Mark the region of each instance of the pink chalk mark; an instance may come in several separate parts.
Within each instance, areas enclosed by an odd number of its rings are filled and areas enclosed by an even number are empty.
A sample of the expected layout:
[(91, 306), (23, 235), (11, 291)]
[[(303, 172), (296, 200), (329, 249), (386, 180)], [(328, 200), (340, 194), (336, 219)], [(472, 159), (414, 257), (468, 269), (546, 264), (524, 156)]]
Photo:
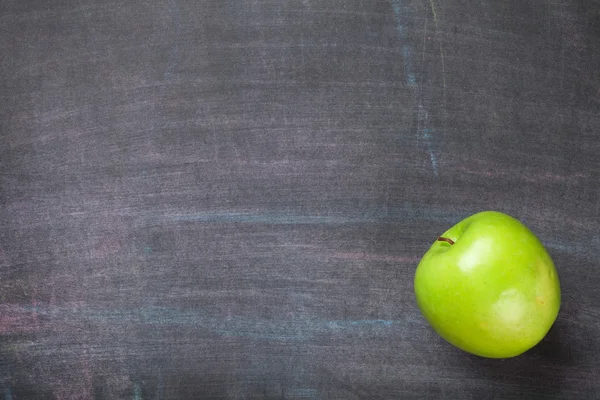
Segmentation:
[(34, 289), (32, 300), (32, 317), (35, 324), (35, 330), (39, 330), (39, 322), (37, 308), (37, 285)]
[(32, 312), (24, 307), (16, 305), (2, 305), (0, 308), (0, 334), (8, 335), (13, 334), (36, 332), (41, 328), (37, 319), (37, 314)]

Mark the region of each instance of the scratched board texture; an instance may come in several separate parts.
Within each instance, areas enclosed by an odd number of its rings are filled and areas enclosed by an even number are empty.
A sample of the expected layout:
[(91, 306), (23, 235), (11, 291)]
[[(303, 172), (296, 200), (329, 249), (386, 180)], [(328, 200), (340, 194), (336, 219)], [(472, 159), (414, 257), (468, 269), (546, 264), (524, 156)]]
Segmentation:
[[(0, 399), (44, 399), (599, 399), (600, 393), (600, 5), (599, 1), (536, 0), (213, 0), (120, 1), (76, 0), (36, 1), (4, 0), (0, 2)], [(432, 332), (415, 305), (412, 280), (418, 260), (440, 233), (470, 214), (490, 209), (506, 212), (525, 222), (548, 247), (561, 277), (563, 300), (560, 316), (544, 341), (521, 357), (504, 360), (483, 359), (455, 349)]]

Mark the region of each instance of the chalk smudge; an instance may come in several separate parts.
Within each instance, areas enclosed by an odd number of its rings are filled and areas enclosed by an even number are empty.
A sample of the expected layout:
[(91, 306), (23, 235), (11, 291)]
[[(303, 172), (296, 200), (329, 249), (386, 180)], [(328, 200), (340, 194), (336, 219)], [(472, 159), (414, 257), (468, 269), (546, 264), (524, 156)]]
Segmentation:
[(7, 304), (0, 306), (0, 335), (4, 334), (8, 335), (9, 334), (28, 333), (35, 332), (40, 329), (40, 324), (37, 317), (37, 306), (28, 308), (26, 308), (19, 306), (12, 306)]
[(283, 224), (298, 224), (302, 225), (311, 224), (341, 224), (367, 222), (374, 222), (374, 220), (366, 218), (341, 216), (298, 215), (286, 214), (282, 213), (264, 214), (236, 212), (218, 212), (214, 213), (179, 214), (167, 216), (166, 219), (174, 221), (203, 222), (207, 223), (214, 222), (247, 223), (254, 223), (278, 225)]
[(423, 131), (423, 137), (426, 143), (428, 152), (430, 157), (430, 160), (433, 170), (435, 176), (438, 177), (439, 175), (438, 165), (437, 158), (433, 150), (432, 142), (433, 138), (432, 134), (429, 132), (433, 132), (429, 128), (425, 128)]
[(380, 261), (396, 263), (413, 263), (418, 262), (421, 258), (413, 257), (391, 256), (364, 253), (356, 252), (336, 252), (331, 255), (332, 259), (333, 258), (356, 261)]
[[(417, 105), (416, 115), (417, 123), (417, 137), (416, 142), (418, 147), (420, 136), (424, 139), (432, 170), (435, 177), (439, 177), (439, 170), (437, 157), (433, 148), (433, 134), (434, 130), (428, 126), (428, 112), (423, 106), (423, 84), (418, 84), (415, 72), (413, 71), (412, 52), (411, 48), (406, 44), (403, 44), (402, 51), (404, 66), (404, 72), (406, 83), (413, 91), (413, 96)], [(399, 0), (394, 0), (392, 3), (398, 35), (403, 43), (407, 42), (407, 36), (404, 28), (402, 6)], [(422, 59), (423, 66), (425, 64), (425, 56), (427, 24), (427, 20), (425, 20)], [(436, 30), (438, 25), (434, 3), (430, 0), (430, 4), (432, 8)], [(443, 51), (442, 52), (442, 72), (444, 76), (444, 99), (445, 97), (445, 69)]]
[(306, 388), (299, 388), (297, 389), (293, 389), (286, 391), (286, 397), (291, 395), (291, 398), (298, 399), (304, 399), (302, 398), (311, 399), (316, 399), (318, 395), (318, 391), (316, 389)]
[(168, 6), (169, 12), (173, 21), (175, 32), (175, 37), (173, 40), (173, 44), (170, 50), (167, 63), (167, 67), (163, 76), (164, 80), (169, 80), (173, 75), (175, 68), (176, 68), (179, 51), (179, 42), (181, 34), (182, 18), (181, 11), (176, 1), (177, 0), (168, 0)]
[(404, 208), (389, 208), (378, 212), (371, 210), (367, 213), (344, 214), (340, 213), (336, 215), (321, 215), (299, 214), (280, 212), (263, 213), (247, 211), (224, 211), (185, 213), (170, 213), (160, 216), (150, 217), (144, 216), (143, 224), (153, 223), (158, 224), (178, 222), (201, 223), (240, 223), (274, 225), (330, 225), (349, 224), (392, 223), (403, 222), (407, 220), (431, 220), (455, 223), (471, 214), (458, 212), (449, 213), (434, 209), (419, 207), (406, 203)]
[(496, 178), (512, 180), (521, 180), (526, 182), (535, 183), (545, 182), (551, 184), (560, 184), (564, 183), (573, 184), (579, 184), (584, 179), (589, 179), (590, 175), (583, 173), (578, 173), (567, 175), (560, 175), (548, 172), (538, 173), (527, 173), (517, 169), (511, 170), (503, 169), (499, 166), (491, 165), (488, 163), (474, 162), (472, 165), (457, 164), (452, 167), (453, 170), (472, 175), (478, 175), (490, 178)]
[[(164, 307), (148, 307), (141, 309), (124, 309), (74, 308), (38, 305), (38, 312), (41, 317), (53, 316), (46, 319), (44, 330), (49, 331), (60, 330), (65, 323), (72, 325), (77, 323), (106, 325), (176, 326), (182, 328), (199, 329), (207, 334), (226, 337), (242, 337), (255, 340), (290, 341), (307, 341), (322, 335), (341, 334), (347, 335), (368, 334), (378, 336), (391, 334), (388, 329), (402, 329), (411, 324), (422, 324), (422, 319), (407, 314), (400, 319), (390, 320), (382, 319), (338, 320), (325, 320), (314, 318), (277, 318), (269, 319), (230, 315), (211, 315), (199, 310), (182, 310)], [(13, 310), (20, 309), (22, 313), (31, 313), (31, 307), (12, 306)]]
[(162, 400), (164, 398), (165, 386), (164, 379), (164, 375), (162, 369), (163, 368), (159, 366), (158, 375), (158, 381), (157, 396), (156, 396), (158, 400)]
[(134, 395), (133, 399), (136, 400), (141, 400), (142, 398), (142, 392), (140, 387), (138, 383), (135, 383), (134, 386)]
[(440, 52), (441, 65), (442, 69), (443, 86), (444, 94), (445, 99), (446, 82), (445, 71), (445, 59), (444, 52), (441, 40), (439, 38), (439, 32), (438, 19), (436, 10), (434, 0), (429, 0), (429, 2), (433, 17), (436, 30), (436, 35), (438, 36)]
[(12, 393), (10, 388), (5, 388), (4, 391), (4, 400), (13, 400)]
[(575, 256), (585, 258), (591, 260), (596, 260), (597, 258), (596, 254), (600, 248), (597, 244), (587, 242), (587, 243), (582, 242), (574, 243), (568, 243), (552, 240), (544, 240), (542, 237), (542, 242), (544, 246), (548, 249), (558, 251), (569, 254)]
[(408, 46), (404, 45), (403, 47), (404, 69), (406, 76), (406, 81), (409, 86), (413, 87), (417, 85), (417, 81), (415, 75), (412, 71), (412, 57), (411, 50)]
[(328, 326), (334, 329), (345, 329), (349, 327), (362, 326), (392, 326), (398, 323), (400, 321), (388, 320), (356, 320), (352, 321), (332, 321), (328, 322)]
[[(402, 49), (403, 58), (404, 66), (404, 71), (406, 78), (406, 83), (411, 87), (415, 87), (417, 84), (417, 79), (412, 67), (412, 49), (407, 44), (403, 44)], [(398, 35), (403, 42), (407, 41), (406, 40), (406, 32), (403, 24), (401, 19), (402, 15), (402, 9), (399, 1), (395, 0), (392, 4), (394, 12), (397, 22), (396, 26)]]

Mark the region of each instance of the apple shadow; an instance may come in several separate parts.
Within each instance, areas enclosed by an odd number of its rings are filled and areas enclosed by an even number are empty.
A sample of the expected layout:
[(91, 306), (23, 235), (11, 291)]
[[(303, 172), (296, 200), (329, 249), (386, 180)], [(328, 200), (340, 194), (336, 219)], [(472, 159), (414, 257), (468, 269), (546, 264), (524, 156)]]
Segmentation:
[(559, 398), (565, 382), (564, 369), (575, 364), (576, 358), (567, 338), (567, 322), (558, 319), (546, 336), (540, 343), (522, 355), (507, 359), (487, 359), (471, 356), (478, 359), (472, 361), (476, 364), (480, 379), (485, 381), (486, 390), (477, 397), (482, 399), (502, 397), (529, 398)]
[(548, 363), (555, 365), (573, 365), (575, 359), (573, 349), (569, 344), (567, 332), (567, 322), (560, 318), (559, 317), (544, 339), (533, 348), (526, 353), (528, 356), (537, 358)]

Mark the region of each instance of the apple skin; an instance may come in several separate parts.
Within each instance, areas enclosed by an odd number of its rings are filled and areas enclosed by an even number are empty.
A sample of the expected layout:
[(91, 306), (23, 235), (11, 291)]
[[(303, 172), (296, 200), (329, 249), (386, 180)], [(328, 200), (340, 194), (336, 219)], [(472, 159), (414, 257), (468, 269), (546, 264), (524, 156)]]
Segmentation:
[(547, 333), (557, 317), (561, 300), (559, 279), (552, 260), (543, 245), (529, 229), (519, 221), (503, 213), (492, 211), (485, 211), (468, 217), (443, 233), (441, 237), (449, 240), (438, 239), (424, 255), (417, 268), (415, 275), (414, 286), (417, 303), (424, 316), (436, 332), (450, 343), (465, 351), (479, 356), (491, 358), (507, 358), (519, 355), (536, 345)]

